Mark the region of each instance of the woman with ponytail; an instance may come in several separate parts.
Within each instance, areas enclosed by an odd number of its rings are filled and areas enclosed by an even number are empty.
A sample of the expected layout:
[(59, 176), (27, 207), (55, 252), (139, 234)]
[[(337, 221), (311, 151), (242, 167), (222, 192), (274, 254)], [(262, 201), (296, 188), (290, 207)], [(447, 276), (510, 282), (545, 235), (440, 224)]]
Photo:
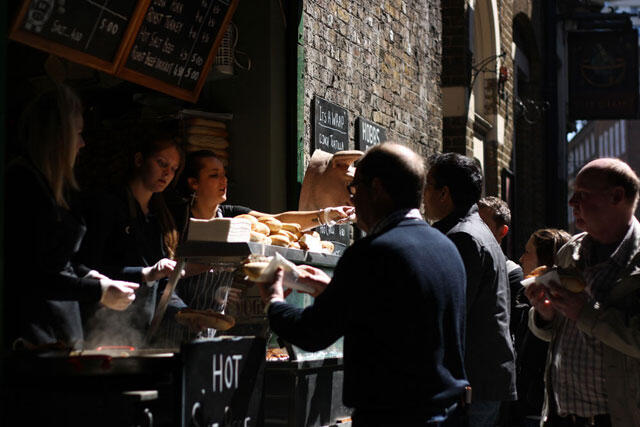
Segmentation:
[[(87, 208), (88, 236), (82, 251), (85, 260), (97, 263), (106, 271), (116, 276), (141, 283), (135, 303), (125, 312), (126, 316), (115, 317), (110, 310), (90, 308), (86, 311), (89, 339), (97, 344), (117, 344), (138, 345), (145, 344), (144, 339), (154, 314), (158, 297), (162, 291), (168, 277), (177, 265), (174, 259), (178, 238), (178, 232), (172, 217), (164, 201), (163, 192), (174, 180), (183, 167), (183, 156), (178, 132), (179, 128), (175, 121), (144, 128), (140, 145), (135, 149), (132, 157), (133, 163), (126, 183), (113, 194), (93, 199)], [(170, 322), (177, 311), (185, 306), (177, 296), (173, 295), (167, 313)]]

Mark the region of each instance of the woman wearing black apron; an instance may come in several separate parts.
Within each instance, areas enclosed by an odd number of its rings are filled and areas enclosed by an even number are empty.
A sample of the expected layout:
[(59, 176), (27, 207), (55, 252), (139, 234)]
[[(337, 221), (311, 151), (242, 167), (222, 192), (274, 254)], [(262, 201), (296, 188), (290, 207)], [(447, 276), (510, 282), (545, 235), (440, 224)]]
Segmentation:
[(77, 187), (73, 172), (73, 167), (78, 150), (85, 144), (81, 134), (83, 129), (82, 108), (78, 98), (67, 86), (59, 86), (36, 99), (24, 113), (22, 138), (24, 154), (9, 164), (6, 175), (5, 218), (5, 317), (8, 337), (15, 347), (40, 348), (51, 345), (78, 348), (82, 346), (83, 336), (79, 302), (99, 304), (115, 311), (124, 309), (135, 299), (134, 292), (138, 285), (133, 283), (114, 281), (99, 273), (72, 261), (87, 229), (76, 207), (75, 199)]
[[(86, 214), (88, 226), (87, 238), (82, 250), (83, 259), (94, 262), (113, 276), (140, 283), (140, 287), (136, 292), (136, 302), (124, 312), (125, 316), (115, 316), (112, 311), (103, 308), (87, 307), (85, 313), (88, 339), (96, 345), (149, 345), (145, 338), (156, 308), (157, 301), (166, 283), (166, 279), (174, 269), (176, 264), (172, 259), (178, 240), (178, 234), (171, 215), (166, 207), (162, 194), (182, 167), (183, 160), (178, 138), (174, 136), (177, 129), (172, 123), (145, 129), (142, 143), (133, 156), (133, 168), (127, 183), (111, 194), (92, 199), (87, 205)], [(186, 306), (173, 294), (166, 316), (170, 322), (177, 311)]]

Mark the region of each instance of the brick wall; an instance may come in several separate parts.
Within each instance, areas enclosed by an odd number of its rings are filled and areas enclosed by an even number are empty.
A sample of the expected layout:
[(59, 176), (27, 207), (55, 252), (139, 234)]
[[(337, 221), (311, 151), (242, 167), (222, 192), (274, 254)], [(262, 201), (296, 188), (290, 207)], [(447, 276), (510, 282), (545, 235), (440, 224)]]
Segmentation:
[(441, 64), (441, 15), (438, 1), (362, 0), (317, 0), (304, 2), (304, 17), (305, 79), (304, 83), (305, 157), (312, 151), (312, 108), (314, 97), (318, 96), (346, 108), (350, 114), (349, 132), (350, 148), (354, 147), (356, 117), (361, 116), (387, 128), (389, 137), (405, 144), (426, 155), (440, 149), (442, 129), (441, 94), (439, 83)]

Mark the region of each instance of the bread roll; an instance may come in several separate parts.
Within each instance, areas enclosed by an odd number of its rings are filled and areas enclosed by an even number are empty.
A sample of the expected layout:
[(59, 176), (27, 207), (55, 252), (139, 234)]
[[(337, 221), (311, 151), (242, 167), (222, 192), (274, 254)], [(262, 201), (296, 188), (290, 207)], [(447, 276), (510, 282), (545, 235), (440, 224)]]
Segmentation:
[(279, 235), (283, 235), (287, 237), (290, 241), (290, 242), (294, 242), (298, 240), (298, 236), (295, 234), (289, 231), (282, 229), (281, 230), (273, 234)]
[(226, 125), (224, 122), (207, 119), (202, 118), (198, 117), (194, 117), (186, 120), (187, 123), (192, 126), (202, 126), (214, 128), (225, 129)]
[(543, 274), (548, 270), (547, 266), (543, 265), (537, 267), (524, 277), (526, 278), (530, 278), (539, 276)]
[(253, 231), (251, 231), (250, 234), (250, 241), (265, 244), (270, 244), (270, 239), (265, 235), (264, 234)]
[(301, 249), (300, 243), (296, 241), (292, 241), (289, 245), (289, 248), (297, 249)]
[(253, 224), (258, 223), (258, 219), (254, 216), (249, 214), (241, 214), (234, 217), (235, 218), (244, 218), (250, 221), (252, 225)]
[(258, 221), (262, 223), (267, 225), (270, 230), (271, 234), (272, 234), (276, 233), (282, 229), (282, 223), (278, 220), (272, 217), (268, 216), (265, 216), (258, 218)]
[(302, 235), (302, 228), (299, 224), (295, 223), (282, 223), (282, 229), (290, 232), (296, 234), (298, 240)]
[(204, 135), (213, 136), (226, 137), (228, 134), (225, 128), (216, 128), (201, 126), (191, 126), (186, 128), (186, 133), (190, 135)]
[(328, 241), (321, 241), (321, 243), (322, 251), (326, 253), (331, 254), (334, 252), (335, 248), (334, 244), (332, 242)]
[(196, 327), (206, 327), (224, 331), (229, 329), (234, 326), (235, 320), (232, 316), (225, 314), (215, 312), (212, 310), (204, 310), (182, 309), (176, 314), (175, 319), (180, 323), (193, 328)]
[(290, 242), (289, 238), (283, 235), (277, 234), (273, 234), (269, 236), (271, 238), (272, 242), (271, 244), (276, 246), (289, 247), (290, 243)]
[(582, 275), (579, 271), (573, 268), (564, 269), (559, 267), (557, 270), (559, 275), (562, 286), (571, 292), (578, 293), (582, 292), (585, 288), (586, 284)]
[(321, 242), (319, 237), (315, 237), (312, 233), (305, 233), (300, 239), (299, 241), (301, 248), (308, 251), (317, 252), (322, 252), (322, 247)]
[(251, 228), (251, 230), (265, 235), (266, 236), (270, 235), (270, 230), (268, 226), (266, 224), (259, 222), (255, 222), (257, 223), (252, 223)]
[(269, 263), (268, 261), (253, 261), (247, 263), (242, 266), (242, 270), (249, 280), (255, 281), (259, 279), (260, 276)]

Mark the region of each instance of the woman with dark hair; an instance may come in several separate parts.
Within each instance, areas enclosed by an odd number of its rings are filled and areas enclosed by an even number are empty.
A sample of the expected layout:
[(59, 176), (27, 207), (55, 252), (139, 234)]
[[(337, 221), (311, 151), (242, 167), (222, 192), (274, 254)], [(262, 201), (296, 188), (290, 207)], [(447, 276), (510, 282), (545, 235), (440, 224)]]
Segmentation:
[[(186, 239), (189, 218), (206, 219), (232, 217), (242, 214), (249, 214), (257, 217), (267, 215), (244, 206), (226, 205), (227, 195), (227, 180), (224, 166), (212, 151), (200, 150), (187, 154), (185, 167), (180, 179), (180, 189), (188, 202), (174, 206), (174, 214), (182, 234), (181, 238)], [(211, 309), (215, 311), (224, 310), (227, 298), (235, 300), (240, 299), (239, 292), (230, 287), (231, 281), (231, 273), (226, 271), (210, 271), (181, 281), (176, 288), (176, 293), (190, 308), (200, 310)], [(291, 222), (299, 224), (305, 230), (327, 223), (335, 223), (346, 222), (354, 211), (354, 207), (343, 206), (339, 207), (330, 207), (313, 211), (289, 211), (272, 216), (283, 222)], [(175, 340), (184, 340), (192, 337), (193, 333), (171, 331), (169, 335)], [(196, 325), (192, 325), (192, 329), (198, 329)]]
[(569, 234), (563, 230), (548, 228), (550, 229), (539, 229), (532, 234), (525, 247), (525, 251), (520, 259), (521, 264), (525, 275), (530, 274), (533, 269), (540, 266), (544, 266), (551, 267), (555, 264), (554, 259), (557, 252), (570, 238)]
[(84, 146), (82, 106), (77, 96), (70, 88), (61, 85), (37, 98), (23, 114), (21, 139), (24, 144), (24, 154), (9, 164), (6, 175), (5, 220), (5, 312), (8, 338), (29, 348), (53, 344), (77, 348), (83, 344), (83, 334), (79, 303), (98, 303), (112, 310), (124, 310), (135, 298), (134, 292), (138, 284), (116, 281), (73, 261), (86, 230), (83, 218), (79, 215), (76, 198), (78, 187), (74, 177), (73, 168), (78, 151)]
[[(227, 198), (227, 179), (223, 164), (211, 150), (199, 150), (188, 154), (181, 180), (180, 190), (190, 199), (189, 207), (183, 213), (179, 212), (176, 216), (180, 225), (187, 226), (189, 217), (201, 219), (210, 219), (218, 217), (231, 217), (242, 214), (248, 214), (258, 217), (268, 215), (242, 206), (225, 205)], [(339, 206), (310, 211), (289, 211), (277, 214), (271, 216), (283, 222), (292, 222), (300, 225), (305, 230), (329, 223), (339, 223), (348, 221), (350, 215), (354, 212), (354, 208), (349, 206)]]
[[(548, 344), (534, 336), (527, 326), (528, 318), (526, 314), (521, 320), (515, 335), (522, 338), (516, 340), (516, 357), (518, 401), (512, 406), (511, 425), (528, 427), (538, 425), (544, 397), (544, 371)], [(530, 237), (525, 247), (525, 251), (519, 260), (525, 274), (529, 274), (536, 268), (540, 266), (554, 267), (555, 263), (555, 256), (559, 249), (572, 237), (564, 230), (548, 228), (535, 231)], [(517, 300), (518, 306), (528, 306), (528, 301), (524, 294), (524, 288), (518, 293)], [(528, 314), (528, 309), (523, 312)]]
[[(113, 194), (91, 199), (87, 209), (88, 234), (82, 252), (85, 261), (95, 263), (116, 277), (122, 277), (142, 284), (137, 292), (136, 302), (125, 312), (125, 316), (114, 317), (112, 312), (103, 308), (88, 307), (85, 311), (88, 339), (97, 344), (119, 344), (138, 345), (142, 344), (155, 311), (158, 295), (176, 265), (173, 259), (179, 235), (172, 216), (165, 203), (162, 193), (173, 181), (183, 166), (183, 156), (177, 132), (179, 128), (175, 122), (145, 127), (141, 145), (132, 154), (133, 163), (127, 183)], [(184, 305), (174, 294), (168, 313), (171, 318)]]

